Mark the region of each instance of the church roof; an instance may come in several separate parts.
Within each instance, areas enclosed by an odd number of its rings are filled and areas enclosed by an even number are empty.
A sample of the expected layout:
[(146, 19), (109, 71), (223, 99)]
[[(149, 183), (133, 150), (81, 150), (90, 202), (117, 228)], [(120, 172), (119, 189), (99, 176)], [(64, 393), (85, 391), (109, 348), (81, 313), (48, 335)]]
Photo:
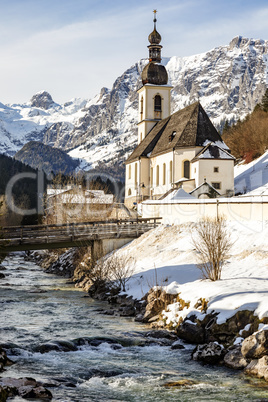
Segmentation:
[(211, 122), (209, 118), (199, 102), (192, 104), (164, 119), (159, 121), (149, 132), (144, 139), (135, 149), (125, 163), (129, 163), (142, 157), (151, 157), (171, 151), (177, 148), (204, 146), (209, 142), (216, 142), (226, 147), (219, 134)]

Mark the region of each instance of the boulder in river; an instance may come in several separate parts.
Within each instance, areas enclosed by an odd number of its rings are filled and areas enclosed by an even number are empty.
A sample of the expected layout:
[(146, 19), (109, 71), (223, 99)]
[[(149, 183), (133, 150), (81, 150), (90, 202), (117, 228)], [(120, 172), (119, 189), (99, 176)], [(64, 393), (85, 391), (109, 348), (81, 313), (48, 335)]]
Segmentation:
[(184, 321), (180, 326), (179, 325), (176, 332), (177, 332), (178, 337), (190, 343), (199, 344), (200, 344), (204, 343), (205, 339), (205, 332), (203, 327), (195, 323), (193, 323), (187, 320), (188, 321)]
[(7, 393), (8, 397), (12, 397), (18, 395), (23, 398), (30, 399), (30, 398), (34, 399), (51, 400), (52, 396), (51, 392), (42, 386), (42, 384), (38, 382), (34, 379), (29, 377), (20, 378), (2, 377), (0, 380), (0, 391), (3, 390)]
[(268, 330), (264, 330), (259, 332), (248, 337), (243, 341), (241, 351), (244, 357), (250, 359), (259, 359), (266, 355), (268, 355)]
[(241, 346), (237, 345), (237, 346), (228, 351), (227, 353), (224, 357), (224, 363), (227, 367), (235, 369), (243, 369), (248, 365), (249, 361), (242, 355), (241, 350)]
[(226, 352), (223, 346), (219, 344), (216, 342), (209, 342), (208, 344), (200, 345), (197, 346), (193, 352), (192, 356), (193, 360), (198, 360), (204, 362), (204, 363), (213, 364), (217, 363), (222, 360)]
[(257, 376), (255, 377), (266, 379), (264, 380), (268, 381), (268, 355), (266, 355), (259, 359), (255, 359), (251, 361), (245, 369), (245, 372), (250, 375)]
[(75, 351), (77, 350), (77, 346), (72, 342), (63, 340), (56, 340), (54, 341), (53, 341), (36, 346), (34, 349), (35, 352), (46, 353), (50, 352), (51, 351), (55, 351), (64, 352)]
[(180, 380), (171, 382), (164, 383), (163, 386), (168, 387), (178, 387), (180, 388), (185, 387), (189, 387), (197, 384), (197, 381), (196, 381), (189, 379), (184, 379)]
[(13, 364), (13, 362), (7, 357), (6, 353), (2, 348), (1, 346), (0, 348), (0, 372), (4, 370), (4, 366)]

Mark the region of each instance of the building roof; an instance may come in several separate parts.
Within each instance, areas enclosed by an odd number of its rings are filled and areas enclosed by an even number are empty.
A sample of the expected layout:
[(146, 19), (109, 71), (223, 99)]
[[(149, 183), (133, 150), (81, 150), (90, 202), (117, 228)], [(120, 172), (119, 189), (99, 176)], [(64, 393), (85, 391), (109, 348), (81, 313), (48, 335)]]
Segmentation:
[(204, 182), (189, 193), (191, 196), (195, 196), (195, 194), (198, 196), (204, 194), (209, 194), (213, 197), (212, 198), (217, 196), (218, 197), (221, 195), (214, 187), (205, 181)]
[(149, 132), (141, 143), (136, 148), (126, 161), (127, 164), (142, 157), (154, 156), (171, 151), (176, 148), (180, 148), (201, 146), (205, 146), (207, 142), (216, 142), (226, 147), (219, 134), (215, 128), (199, 102), (195, 102), (195, 103), (180, 110), (168, 117), (158, 122)]
[(191, 199), (195, 198), (184, 190), (185, 189), (180, 188), (178, 189), (173, 189), (167, 193), (162, 197), (159, 199), (162, 200), (166, 201), (173, 200), (187, 199)]
[(193, 159), (192, 162), (202, 159), (224, 159), (235, 160), (235, 157), (233, 156), (226, 150), (214, 143), (209, 143), (206, 147), (199, 152)]

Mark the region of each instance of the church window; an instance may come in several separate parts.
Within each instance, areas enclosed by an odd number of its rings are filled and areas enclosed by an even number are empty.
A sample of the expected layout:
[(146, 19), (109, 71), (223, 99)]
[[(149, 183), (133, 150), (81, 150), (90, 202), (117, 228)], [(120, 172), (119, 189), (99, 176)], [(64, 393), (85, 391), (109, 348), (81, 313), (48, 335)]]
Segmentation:
[(219, 171), (219, 167), (214, 167), (214, 172), (218, 173)]
[(166, 183), (166, 165), (164, 162), (163, 167), (163, 185), (167, 184)]
[(128, 192), (128, 196), (132, 195), (131, 194), (131, 189), (129, 189)]
[(128, 178), (131, 179), (131, 165), (129, 165), (129, 173)]
[(156, 186), (159, 186), (159, 165), (157, 165), (156, 168)]
[(138, 178), (137, 180), (138, 176), (138, 166), (136, 162), (135, 165), (135, 185), (139, 184), (138, 183)]
[(162, 100), (160, 95), (156, 95), (154, 99), (154, 114), (156, 119), (161, 119), (162, 105)]
[(151, 166), (150, 173), (150, 183), (152, 187), (153, 185), (153, 169)]
[(220, 190), (221, 188), (221, 183), (219, 182), (213, 182), (215, 183), (211, 183), (213, 187), (217, 190)]
[(170, 172), (170, 183), (174, 182), (173, 181), (173, 163), (174, 162), (170, 161), (170, 170), (169, 168)]
[(140, 103), (140, 120), (143, 120), (143, 105), (144, 101), (143, 103), (143, 98), (142, 96)]
[(183, 162), (183, 177), (188, 178), (189, 180), (190, 176), (190, 162), (187, 160)]

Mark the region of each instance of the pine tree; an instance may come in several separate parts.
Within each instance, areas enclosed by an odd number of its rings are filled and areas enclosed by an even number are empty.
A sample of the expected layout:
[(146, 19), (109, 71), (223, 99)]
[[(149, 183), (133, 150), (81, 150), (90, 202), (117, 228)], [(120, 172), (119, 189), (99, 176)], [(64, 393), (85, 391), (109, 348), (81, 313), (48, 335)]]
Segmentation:
[(229, 132), (227, 131), (231, 128), (230, 127), (228, 120), (226, 120), (223, 127), (223, 133), (226, 132), (224, 133)]
[(268, 88), (267, 88), (264, 95), (263, 95), (261, 103), (261, 109), (266, 112), (268, 112)]

